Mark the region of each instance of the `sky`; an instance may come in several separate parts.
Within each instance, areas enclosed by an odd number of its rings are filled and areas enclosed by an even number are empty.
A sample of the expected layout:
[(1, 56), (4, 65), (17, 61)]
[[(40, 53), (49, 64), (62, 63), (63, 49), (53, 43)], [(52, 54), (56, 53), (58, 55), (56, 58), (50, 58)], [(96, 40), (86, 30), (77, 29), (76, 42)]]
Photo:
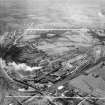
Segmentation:
[[(105, 6), (104, 8), (105, 0), (0, 0), (0, 13), (2, 12), (6, 13), (4, 12), (10, 11), (16, 13), (18, 9), (21, 12), (27, 13), (29, 16), (33, 18), (32, 16), (39, 18), (46, 18), (54, 21), (55, 22), (62, 22), (64, 21), (68, 23), (72, 23), (70, 22), (72, 21), (77, 24), (86, 24), (91, 26), (93, 24), (103, 24), (105, 20), (105, 18), (103, 14), (102, 13), (103, 9), (105, 12)], [(5, 6), (5, 10), (4, 8)], [(2, 8), (4, 9), (1, 9)]]

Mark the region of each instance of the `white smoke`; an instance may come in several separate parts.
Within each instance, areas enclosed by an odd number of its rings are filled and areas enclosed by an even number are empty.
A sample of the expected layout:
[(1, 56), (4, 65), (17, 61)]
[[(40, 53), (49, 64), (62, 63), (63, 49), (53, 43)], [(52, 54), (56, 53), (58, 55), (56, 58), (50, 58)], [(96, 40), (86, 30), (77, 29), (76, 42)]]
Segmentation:
[(7, 65), (12, 66), (16, 69), (14, 70), (18, 70), (16, 71), (20, 70), (29, 71), (38, 70), (42, 68), (43, 67), (38, 66), (37, 68), (37, 66), (33, 67), (31, 67), (25, 64), (26, 63), (16, 64), (15, 62), (11, 62), (13, 63), (10, 63)]

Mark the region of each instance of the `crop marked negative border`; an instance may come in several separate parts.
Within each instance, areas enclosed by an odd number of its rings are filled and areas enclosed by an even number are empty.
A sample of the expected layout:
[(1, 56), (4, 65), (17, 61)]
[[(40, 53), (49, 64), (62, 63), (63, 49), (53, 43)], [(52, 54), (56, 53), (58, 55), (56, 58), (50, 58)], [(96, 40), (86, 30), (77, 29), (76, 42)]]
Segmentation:
[(90, 97), (92, 96), (88, 97), (67, 97), (63, 96), (65, 97), (61, 96), (55, 97), (51, 96), (47, 95), (49, 96), (45, 95), (47, 96), (6, 96), (6, 98), (17, 97), (31, 97), (38, 98), (43, 97), (41, 98), (46, 97), (54, 99), (59, 98), (64, 98), (69, 99), (67, 98), (76, 99), (89, 99), (87, 98), (94, 99), (105, 99), (105, 97)]
[(38, 31), (36, 30), (40, 31), (49, 30), (47, 31), (52, 30), (66, 30), (64, 31), (68, 30), (66, 31), (73, 30), (88, 30), (88, 28), (80, 28), (76, 29), (72, 28), (74, 29), (70, 28), (71, 29), (67, 28), (62, 28), (64, 29), (58, 28), (59, 29), (55, 28), (56, 29), (52, 28), (48, 29), (38, 28), (27, 28), (24, 30), (28, 30), (26, 31), (30, 30), (34, 30)]

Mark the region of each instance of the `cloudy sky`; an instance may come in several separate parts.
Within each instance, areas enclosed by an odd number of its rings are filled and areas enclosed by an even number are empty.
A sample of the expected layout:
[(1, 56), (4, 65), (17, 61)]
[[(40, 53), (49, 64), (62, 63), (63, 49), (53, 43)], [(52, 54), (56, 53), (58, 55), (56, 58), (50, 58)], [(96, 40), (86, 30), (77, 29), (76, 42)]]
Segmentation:
[[(0, 0), (0, 13), (6, 12), (9, 11), (16, 13), (18, 9), (21, 12), (27, 13), (30, 17), (39, 18), (46, 18), (54, 21), (55, 22), (60, 22), (64, 21), (70, 24), (71, 22), (72, 21), (78, 24), (89, 24), (89, 25), (98, 23), (99, 24), (103, 24), (105, 20), (104, 14), (105, 10), (104, 3), (105, 5), (105, 0)], [(5, 10), (4, 8), (5, 6)]]

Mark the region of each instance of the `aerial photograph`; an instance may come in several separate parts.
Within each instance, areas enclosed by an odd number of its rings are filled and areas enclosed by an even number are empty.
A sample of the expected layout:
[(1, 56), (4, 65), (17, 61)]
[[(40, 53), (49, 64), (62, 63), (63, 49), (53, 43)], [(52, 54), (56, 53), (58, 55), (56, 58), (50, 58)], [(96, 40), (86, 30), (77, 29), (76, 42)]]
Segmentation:
[(0, 105), (105, 105), (105, 0), (0, 0)]

